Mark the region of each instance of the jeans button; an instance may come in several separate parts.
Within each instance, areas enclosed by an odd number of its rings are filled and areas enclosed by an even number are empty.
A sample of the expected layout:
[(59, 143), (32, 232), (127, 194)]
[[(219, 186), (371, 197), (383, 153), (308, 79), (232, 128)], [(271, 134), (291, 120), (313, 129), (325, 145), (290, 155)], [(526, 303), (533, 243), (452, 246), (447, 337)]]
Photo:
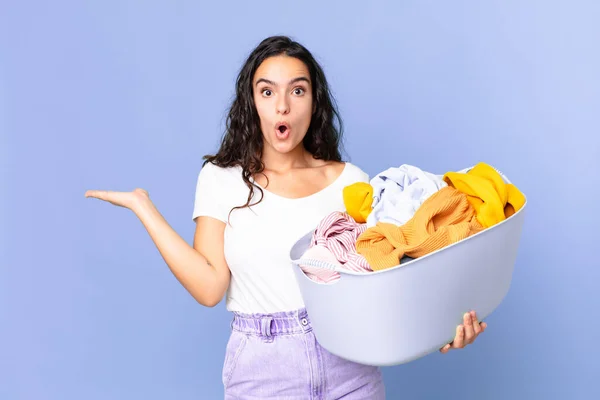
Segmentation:
[(308, 324), (308, 320), (305, 318), (304, 317), (301, 321), (302, 325), (306, 326)]

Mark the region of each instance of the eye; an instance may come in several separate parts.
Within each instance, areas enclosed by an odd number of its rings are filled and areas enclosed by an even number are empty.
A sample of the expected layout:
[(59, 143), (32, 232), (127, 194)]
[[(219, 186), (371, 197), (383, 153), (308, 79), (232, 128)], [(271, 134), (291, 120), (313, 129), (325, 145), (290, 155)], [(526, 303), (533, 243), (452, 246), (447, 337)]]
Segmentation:
[(299, 87), (294, 89), (294, 94), (298, 95), (299, 96), (305, 93), (305, 92), (304, 88)]
[(273, 92), (269, 89), (263, 89), (262, 92), (263, 95), (269, 97), (272, 93)]

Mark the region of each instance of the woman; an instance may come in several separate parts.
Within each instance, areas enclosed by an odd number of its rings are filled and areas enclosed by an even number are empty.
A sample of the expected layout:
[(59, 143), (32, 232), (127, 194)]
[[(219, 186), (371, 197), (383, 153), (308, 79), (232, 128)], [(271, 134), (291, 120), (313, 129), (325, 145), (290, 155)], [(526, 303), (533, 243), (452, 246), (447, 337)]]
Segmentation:
[[(129, 208), (140, 218), (170, 269), (187, 291), (202, 305), (213, 307), (226, 295), (227, 309), (233, 313), (232, 330), (226, 350), (223, 377), (226, 398), (347, 399), (384, 399), (385, 391), (380, 369), (344, 360), (327, 352), (316, 340), (289, 262), (289, 249), (298, 238), (315, 227), (321, 219), (333, 211), (343, 209), (342, 188), (358, 181), (368, 182), (369, 178), (360, 168), (342, 160), (339, 149), (342, 129), (323, 71), (307, 49), (286, 37), (278, 36), (264, 39), (249, 56), (237, 79), (236, 97), (230, 109), (223, 141), (216, 155), (207, 156), (198, 177), (193, 216), (197, 227), (192, 248), (167, 224), (142, 188), (127, 192), (87, 191), (85, 195)], [(453, 348), (461, 348), (470, 343), (485, 329), (485, 323), (478, 323), (475, 314), (467, 313), (452, 343), (441, 349), (444, 353)]]

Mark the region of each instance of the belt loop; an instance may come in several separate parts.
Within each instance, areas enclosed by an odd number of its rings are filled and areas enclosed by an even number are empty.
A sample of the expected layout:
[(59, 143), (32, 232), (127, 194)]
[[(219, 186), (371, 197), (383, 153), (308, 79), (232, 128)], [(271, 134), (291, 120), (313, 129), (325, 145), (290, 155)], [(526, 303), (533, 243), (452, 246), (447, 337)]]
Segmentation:
[(263, 336), (271, 337), (271, 329), (272, 317), (266, 317), (261, 319), (261, 332)]

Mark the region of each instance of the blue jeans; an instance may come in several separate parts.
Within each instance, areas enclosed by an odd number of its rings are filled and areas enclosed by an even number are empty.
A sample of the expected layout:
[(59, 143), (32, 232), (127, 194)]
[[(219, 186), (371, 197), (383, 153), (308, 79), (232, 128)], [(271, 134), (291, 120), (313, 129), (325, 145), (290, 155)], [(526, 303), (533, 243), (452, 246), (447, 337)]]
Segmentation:
[(263, 400), (267, 399), (290, 400), (331, 400), (336, 399), (355, 400), (385, 400), (385, 389), (380, 368), (359, 364), (345, 360), (330, 353), (319, 345), (315, 337), (306, 310), (301, 310), (271, 314), (255, 314), (251, 315), (234, 312), (231, 335), (227, 346), (222, 375), (226, 400), (235, 399)]

